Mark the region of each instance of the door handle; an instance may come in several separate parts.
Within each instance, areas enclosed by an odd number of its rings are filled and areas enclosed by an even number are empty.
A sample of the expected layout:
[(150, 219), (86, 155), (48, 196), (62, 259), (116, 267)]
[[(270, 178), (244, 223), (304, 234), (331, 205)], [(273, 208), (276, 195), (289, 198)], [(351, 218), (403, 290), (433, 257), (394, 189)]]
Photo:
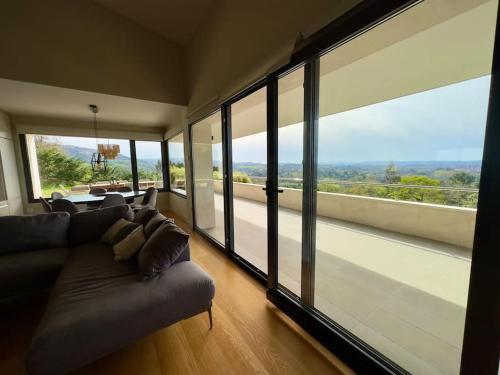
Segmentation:
[(278, 193), (282, 193), (285, 191), (282, 189), (268, 189), (267, 187), (263, 187), (262, 190), (267, 192), (268, 191), (272, 191)]

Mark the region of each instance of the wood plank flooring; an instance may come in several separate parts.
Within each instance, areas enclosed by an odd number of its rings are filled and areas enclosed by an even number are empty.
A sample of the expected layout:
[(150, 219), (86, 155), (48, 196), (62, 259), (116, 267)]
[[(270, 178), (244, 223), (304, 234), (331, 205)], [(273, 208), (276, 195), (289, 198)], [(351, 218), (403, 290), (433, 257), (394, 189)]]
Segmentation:
[[(207, 313), (178, 323), (152, 334), (121, 350), (79, 370), (79, 374), (222, 374), (354, 374), (341, 361), (325, 349), (266, 299), (264, 288), (198, 235), (192, 232), (186, 224), (176, 217), (176, 222), (191, 234), (191, 249), (192, 259), (208, 272), (216, 280), (216, 294), (213, 307), (214, 328), (210, 331)], [(23, 359), (32, 334), (43, 311), (44, 299), (0, 312), (0, 374), (25, 374)]]

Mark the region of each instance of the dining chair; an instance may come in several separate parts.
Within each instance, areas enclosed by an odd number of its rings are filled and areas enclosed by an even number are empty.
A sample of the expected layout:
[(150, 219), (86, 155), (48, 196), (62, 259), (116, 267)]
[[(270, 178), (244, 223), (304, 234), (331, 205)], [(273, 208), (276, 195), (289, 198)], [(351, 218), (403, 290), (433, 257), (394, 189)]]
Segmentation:
[[(126, 186), (125, 186), (117, 189), (117, 192), (124, 193), (128, 192), (132, 192), (132, 190), (130, 187)], [(127, 204), (131, 204), (134, 203), (135, 198), (133, 197), (129, 197), (124, 199)]]
[[(92, 187), (89, 192), (89, 194), (95, 195), (99, 194), (103, 194), (107, 192), (106, 189), (97, 187)], [(89, 210), (93, 210), (97, 209), (101, 207), (102, 201), (97, 201), (95, 202), (91, 202), (87, 203), (87, 209)]]
[(66, 199), (61, 198), (63, 199), (57, 199), (52, 202), (52, 211), (55, 212), (67, 212), (71, 215), (72, 215), (79, 212), (79, 210), (77, 206), (72, 202)]
[(52, 212), (52, 207), (50, 203), (44, 198), (40, 196), (39, 199), (41, 204), (43, 208), (46, 213)]
[(102, 203), (101, 207), (104, 208), (115, 206), (123, 205), (126, 204), (125, 198), (120, 194), (116, 193), (117, 194), (110, 194), (106, 196)]
[(58, 192), (52, 192), (51, 197), (52, 201), (59, 199), (65, 198), (64, 197), (64, 195), (62, 193)]
[(156, 207), (157, 195), (158, 191), (157, 189), (153, 187), (149, 187), (146, 191), (142, 203), (143, 206), (149, 206)]

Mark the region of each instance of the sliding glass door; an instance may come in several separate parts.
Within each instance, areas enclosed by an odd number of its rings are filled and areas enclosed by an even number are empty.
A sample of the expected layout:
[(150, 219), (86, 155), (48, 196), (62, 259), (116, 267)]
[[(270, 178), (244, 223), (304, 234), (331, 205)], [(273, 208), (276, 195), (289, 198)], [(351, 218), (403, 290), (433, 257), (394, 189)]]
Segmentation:
[(308, 62), (305, 67), (278, 78), (278, 182), (283, 192), (278, 195), (278, 285), (355, 340), (359, 340), (400, 368), (415, 374), (458, 374), (460, 370), (476, 214), (491, 77), (491, 67), (498, 1), (461, 4), (458, 8), (436, 13), (439, 1), (427, 1), (417, 5), (329, 52)]
[(262, 272), (267, 274), (267, 200), (265, 190), (267, 175), (267, 149), (266, 86), (253, 92), (231, 105), (231, 123), (232, 177), (232, 198), (234, 242), (234, 253), (248, 262)]
[(301, 294), (302, 246), (302, 224), (303, 168), (303, 136), (304, 128), (303, 124), (304, 118), (304, 68), (300, 67), (277, 80), (278, 98), (277, 162), (278, 166), (277, 173), (278, 191), (277, 195), (278, 205), (278, 212), (277, 216), (278, 222), (277, 244), (278, 262), (278, 280), (281, 286), (298, 296)]
[(194, 223), (197, 228), (223, 246), (225, 245), (224, 207), (223, 166), (222, 147), (221, 114), (219, 110), (216, 113), (196, 123), (191, 126), (192, 165), (194, 210)]

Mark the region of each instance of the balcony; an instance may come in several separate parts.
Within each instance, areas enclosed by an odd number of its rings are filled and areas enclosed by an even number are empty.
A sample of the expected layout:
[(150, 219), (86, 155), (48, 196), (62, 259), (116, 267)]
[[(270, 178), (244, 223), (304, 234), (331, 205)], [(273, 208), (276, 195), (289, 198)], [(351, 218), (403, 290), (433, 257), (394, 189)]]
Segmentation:
[[(321, 192), (318, 197), (315, 307), (354, 334), (411, 372), (417, 374), (458, 374), (463, 334), (475, 216), (475, 209), (462, 208)], [(267, 270), (267, 210), (261, 185), (234, 183), (235, 248), (237, 253), (262, 270)], [(279, 282), (295, 294), (300, 295), (301, 237), (301, 190), (287, 189), (279, 197)], [(214, 180), (215, 200), (215, 227), (205, 229), (215, 238), (223, 238), (223, 200), (221, 183)]]

